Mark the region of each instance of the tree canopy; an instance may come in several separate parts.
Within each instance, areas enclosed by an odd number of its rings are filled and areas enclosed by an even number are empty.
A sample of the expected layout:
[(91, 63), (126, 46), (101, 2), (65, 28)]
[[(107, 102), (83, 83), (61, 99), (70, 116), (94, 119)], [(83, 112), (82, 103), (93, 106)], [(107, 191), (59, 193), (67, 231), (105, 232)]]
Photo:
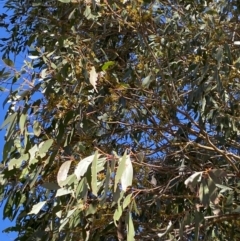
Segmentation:
[[(6, 132), (0, 171), (0, 191), (4, 218), (17, 221), (4, 232), (17, 231), (16, 241), (37, 240), (95, 241), (202, 240), (240, 240), (240, 155), (240, 78), (240, 27), (239, 23), (240, 1), (212, 0), (164, 0), (160, 1), (142, 0), (61, 0), (47, 1), (35, 0), (29, 1), (6, 0), (4, 7), (8, 12), (0, 16), (0, 26), (7, 31), (9, 37), (1, 38), (2, 68), (0, 72), (1, 90), (8, 88), (9, 94), (3, 105), (9, 107), (1, 127)], [(22, 69), (16, 69), (15, 58), (23, 52), (27, 52)]]

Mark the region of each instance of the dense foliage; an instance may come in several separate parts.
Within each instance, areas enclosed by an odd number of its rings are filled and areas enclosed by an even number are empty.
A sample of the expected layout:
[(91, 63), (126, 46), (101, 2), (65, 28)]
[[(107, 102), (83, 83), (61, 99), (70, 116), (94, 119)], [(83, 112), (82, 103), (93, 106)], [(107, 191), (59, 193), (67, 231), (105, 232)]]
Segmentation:
[[(152, 1), (136, 0), (99, 1), (75, 0), (43, 1), (37, 0), (27, 1), (7, 0), (4, 7), (10, 11), (1, 15), (1, 25), (10, 36), (1, 39), (1, 48), (4, 67), (0, 72), (1, 88), (9, 86), (9, 95), (4, 104), (9, 106), (2, 128), (6, 130), (0, 177), (1, 200), (4, 204), (4, 217), (16, 221), (15, 226), (8, 228), (6, 232), (15, 231), (19, 234), (16, 240), (74, 240), (119, 241), (126, 240), (240, 240), (240, 200), (240, 145), (239, 141), (240, 129), (240, 48), (239, 23), (240, 3), (236, 0), (229, 1), (175, 0)], [(15, 69), (14, 60), (17, 55), (27, 51), (27, 55), (21, 70)]]

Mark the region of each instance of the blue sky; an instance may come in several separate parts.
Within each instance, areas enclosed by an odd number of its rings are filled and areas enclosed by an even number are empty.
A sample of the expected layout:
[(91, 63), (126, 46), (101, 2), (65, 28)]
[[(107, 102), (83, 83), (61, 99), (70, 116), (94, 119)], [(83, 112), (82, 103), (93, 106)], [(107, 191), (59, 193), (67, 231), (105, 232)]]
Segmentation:
[[(1, 231), (10, 226), (12, 226), (12, 223), (8, 220), (7, 219), (3, 220), (3, 209), (4, 205), (3, 204), (0, 208), (0, 241), (7, 241), (14, 240), (16, 237), (16, 233), (1, 233), (3, 232)], [(3, 108), (3, 102), (7, 96), (8, 93), (6, 92), (0, 92), (0, 126), (3, 121), (7, 108), (6, 109), (7, 106), (6, 105), (4, 110)], [(15, 68), (19, 69), (21, 66), (23, 62), (23, 55), (18, 55), (15, 64)], [(0, 131), (0, 150), (1, 156), (2, 156), (2, 152), (4, 143), (4, 131)], [(0, 14), (3, 13), (5, 13), (5, 10), (3, 8), (3, 6), (5, 1), (0, 1)], [(0, 38), (7, 36), (6, 33), (3, 28), (0, 28)], [(1, 55), (0, 62), (0, 71), (3, 67), (2, 56)], [(1, 157), (0, 160), (2, 160), (2, 157)]]

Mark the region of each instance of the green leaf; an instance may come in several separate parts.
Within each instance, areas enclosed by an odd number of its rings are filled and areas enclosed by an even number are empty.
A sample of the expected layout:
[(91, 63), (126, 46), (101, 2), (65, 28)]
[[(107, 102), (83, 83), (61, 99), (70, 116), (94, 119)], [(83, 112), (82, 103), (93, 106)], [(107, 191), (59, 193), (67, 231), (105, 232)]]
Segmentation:
[(214, 70), (214, 77), (217, 82), (217, 89), (219, 93), (220, 95), (223, 89), (223, 87), (221, 79), (219, 75), (219, 72), (216, 65), (214, 68), (215, 72)]
[(10, 67), (14, 67), (14, 64), (12, 60), (8, 59), (3, 59), (3, 61), (6, 65)]
[(40, 155), (44, 153), (48, 152), (49, 148), (51, 147), (53, 143), (53, 139), (50, 139), (44, 142), (41, 142), (39, 145), (39, 153)]
[(149, 88), (150, 83), (153, 81), (153, 78), (151, 78), (152, 76), (152, 74), (149, 74), (148, 76), (143, 79), (142, 84), (143, 87)]
[(94, 202), (92, 203), (91, 203), (86, 211), (86, 216), (93, 214), (95, 214), (97, 211), (97, 204), (98, 203)]
[(77, 183), (77, 179), (75, 174), (73, 172), (72, 174), (68, 176), (65, 180), (61, 182), (61, 186), (67, 186), (67, 187), (72, 185), (73, 183)]
[(40, 174), (42, 170), (42, 166), (40, 165), (41, 166), (37, 166), (37, 168), (33, 171), (35, 172), (30, 173), (31, 183), (30, 181), (29, 188), (32, 189), (36, 182), (39, 177)]
[(117, 202), (119, 206), (120, 204), (120, 203), (124, 195), (124, 194), (123, 190), (122, 192), (118, 186), (117, 189), (114, 193), (113, 196), (113, 201), (112, 205), (115, 205)]
[(70, 218), (77, 209), (78, 208), (75, 208), (73, 209), (69, 211), (68, 210), (67, 216), (63, 219), (59, 228), (59, 232), (63, 229), (68, 222), (69, 222)]
[(25, 129), (25, 125), (27, 117), (27, 114), (23, 114), (20, 116), (19, 125), (21, 133), (22, 135)]
[(68, 172), (70, 168), (71, 162), (73, 161), (69, 160), (71, 161), (65, 161), (61, 166), (58, 172), (57, 177), (57, 181), (60, 187), (63, 187), (62, 182), (66, 180)]
[(91, 7), (88, 5), (87, 5), (83, 14), (84, 14), (84, 15), (87, 19), (91, 19), (94, 18), (94, 17), (91, 12)]
[[(79, 181), (81, 177), (84, 176), (85, 172), (86, 173), (89, 166), (93, 161), (95, 156), (95, 155), (95, 154), (88, 157), (85, 158), (79, 162), (74, 172), (77, 177), (77, 178)], [(98, 157), (100, 156), (98, 153)]]
[(132, 203), (133, 209), (136, 215), (137, 213), (138, 217), (140, 214), (139, 209), (137, 207), (136, 200), (134, 199), (132, 199)]
[(213, 181), (209, 175), (209, 178), (207, 179), (207, 183), (209, 191), (210, 201), (213, 202), (215, 201), (218, 195), (217, 190), (217, 188), (215, 184), (214, 179)]
[(136, 154), (136, 158), (139, 163), (142, 163), (144, 160), (145, 156), (144, 152), (140, 152)]
[(105, 62), (102, 67), (103, 72), (104, 71), (107, 70), (107, 69), (115, 64), (115, 62), (113, 61), (107, 61), (109, 62)]
[(70, 194), (74, 194), (73, 190), (64, 188), (59, 188), (61, 189), (58, 189), (56, 194), (55, 197), (63, 196), (66, 195)]
[(97, 196), (97, 190), (98, 192), (97, 185), (97, 172), (98, 156), (98, 151), (96, 151), (94, 156), (91, 168), (91, 175), (92, 173), (91, 183), (92, 191), (93, 195)]
[(10, 115), (8, 115), (8, 116), (4, 121), (0, 128), (1, 129), (3, 129), (6, 125), (10, 124), (15, 123), (16, 117), (17, 119), (18, 112), (16, 112)]
[(208, 206), (210, 201), (209, 198), (209, 189), (205, 180), (203, 179), (200, 185), (199, 192), (199, 198), (204, 207), (207, 207)]
[(121, 208), (123, 207), (119, 206), (118, 207), (115, 211), (113, 217), (115, 225), (117, 226), (116, 224), (116, 220), (117, 221), (121, 218), (123, 209)]
[(38, 121), (34, 121), (33, 124), (33, 131), (34, 135), (38, 137), (41, 133), (41, 126), (39, 122)]
[(123, 209), (124, 209), (130, 204), (132, 196), (132, 194), (128, 194), (130, 195), (126, 195), (128, 196), (124, 199), (123, 204)]
[(232, 191), (233, 189), (224, 185), (219, 184), (215, 184), (216, 186), (217, 187), (221, 189), (220, 193), (224, 193), (226, 191)]
[(125, 171), (126, 167), (126, 161), (127, 157), (126, 152), (125, 150), (124, 156), (119, 160), (119, 164), (120, 163), (117, 169), (116, 176), (115, 175), (114, 191), (115, 192), (117, 188), (118, 183), (120, 180), (124, 171)]
[(46, 203), (46, 201), (41, 201), (43, 202), (39, 202), (38, 204), (33, 205), (32, 209), (31, 210), (28, 214), (38, 214), (39, 212), (43, 207)]
[(195, 238), (194, 240), (198, 241), (199, 239), (199, 230), (201, 222), (203, 222), (204, 219), (203, 218), (201, 213), (197, 211), (196, 210), (194, 214), (195, 228), (195, 235), (194, 233)]
[(221, 61), (222, 63), (223, 55), (223, 48), (221, 45), (217, 50), (217, 52), (215, 56), (216, 59), (218, 63), (218, 66), (220, 66)]
[(135, 241), (134, 237), (135, 235), (134, 227), (132, 219), (132, 214), (130, 213), (128, 213), (128, 217), (127, 232), (127, 241)]
[(110, 180), (111, 172), (109, 165), (109, 162), (107, 162), (106, 173), (105, 185), (104, 190), (104, 194), (101, 201), (102, 201), (102, 205), (104, 203), (107, 196), (107, 194), (109, 190), (109, 186), (110, 182), (109, 184)]
[(80, 198), (78, 199), (86, 197), (88, 190), (88, 186), (86, 178), (85, 177), (83, 178), (82, 179), (78, 185), (76, 189), (76, 198)]
[(127, 187), (132, 185), (133, 175), (133, 168), (130, 156), (129, 154), (126, 158), (125, 165), (125, 169), (122, 174), (121, 178), (121, 182), (122, 190), (125, 191), (127, 190)]
[(11, 221), (12, 217), (12, 216), (14, 204), (14, 194), (16, 193), (12, 192), (9, 196), (5, 204), (3, 211), (3, 219), (7, 218), (6, 217), (10, 218)]
[(8, 164), (8, 170), (12, 170), (14, 168), (20, 168), (23, 162), (23, 161), (27, 161), (29, 158), (29, 154), (27, 153), (25, 154), (24, 154), (17, 159), (15, 158), (11, 159)]
[(63, 3), (70, 3), (72, 1), (70, 0), (57, 0)]
[(36, 161), (36, 157), (37, 157), (36, 153), (37, 153), (39, 149), (36, 143), (31, 149), (28, 150), (30, 151), (28, 151), (30, 155), (29, 165), (31, 165), (35, 163)]
[(201, 182), (202, 178), (202, 173), (204, 172), (197, 172), (195, 173), (190, 176), (190, 177), (185, 180), (184, 184), (188, 187), (193, 188), (200, 182)]

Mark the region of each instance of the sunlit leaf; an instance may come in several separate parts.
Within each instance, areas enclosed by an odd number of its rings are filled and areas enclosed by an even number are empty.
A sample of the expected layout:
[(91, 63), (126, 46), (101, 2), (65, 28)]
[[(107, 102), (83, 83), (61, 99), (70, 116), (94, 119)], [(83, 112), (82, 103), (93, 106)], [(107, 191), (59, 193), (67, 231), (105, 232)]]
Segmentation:
[(44, 142), (41, 142), (39, 145), (39, 154), (42, 154), (47, 152), (52, 145), (53, 143), (53, 139), (50, 139)]
[(57, 177), (57, 181), (60, 187), (62, 187), (62, 182), (66, 180), (68, 172), (70, 168), (71, 162), (73, 161), (69, 160), (71, 161), (65, 161), (61, 166), (58, 172)]
[(118, 183), (122, 176), (124, 171), (125, 171), (126, 167), (126, 162), (127, 156), (126, 152), (125, 152), (123, 157), (119, 160), (119, 165), (117, 169), (116, 175), (115, 176), (114, 191), (116, 191)]
[(127, 241), (132, 241), (136, 240), (134, 238), (135, 234), (134, 227), (132, 219), (132, 215), (130, 212), (128, 215), (127, 233)]
[(129, 154), (126, 158), (125, 165), (125, 169), (122, 174), (121, 179), (122, 190), (125, 191), (127, 190), (127, 187), (132, 185), (133, 175), (133, 168), (130, 156)]
[(132, 194), (128, 194), (130, 195), (126, 195), (128, 196), (124, 199), (123, 204), (123, 209), (124, 209), (130, 204), (132, 196)]
[(113, 61), (107, 61), (109, 62), (105, 62), (102, 67), (103, 72), (104, 71), (107, 70), (107, 69), (115, 64), (115, 62)]
[(41, 126), (39, 122), (38, 121), (34, 121), (33, 124), (33, 129), (34, 135), (39, 136), (41, 133)]
[[(80, 161), (76, 167), (74, 172), (77, 177), (77, 178), (79, 181), (81, 177), (84, 176), (84, 175), (86, 172), (89, 166), (93, 161), (95, 156), (95, 155), (96, 154), (89, 156)], [(98, 153), (98, 157), (100, 156)]]
[(40, 58), (40, 56), (34, 56), (30, 55), (27, 57), (33, 60)]
[(91, 170), (92, 176), (91, 183), (92, 191), (93, 195), (97, 196), (97, 190), (98, 192), (97, 183), (97, 171), (98, 157), (98, 153), (96, 150), (93, 160)]
[(144, 87), (148, 88), (151, 82), (153, 81), (152, 74), (149, 74), (148, 76), (143, 79), (142, 84)]
[(58, 189), (56, 194), (55, 197), (64, 196), (64, 195), (73, 194), (73, 190), (63, 188), (59, 188), (61, 189)]
[(23, 162), (28, 160), (29, 156), (29, 154), (27, 153), (22, 155), (21, 154), (20, 158), (14, 158), (9, 161), (8, 166), (8, 170), (12, 170), (13, 168), (17, 168), (21, 167), (21, 166)]
[(119, 207), (115, 210), (113, 217), (115, 223), (116, 225), (116, 221), (118, 221), (122, 215), (122, 211), (123, 211), (121, 206), (117, 206)]
[(38, 214), (39, 212), (43, 207), (46, 203), (46, 201), (41, 201), (43, 202), (40, 202), (34, 205), (31, 210), (28, 214)]
[(187, 187), (194, 188), (197, 184), (198, 183), (200, 182), (202, 178), (202, 174), (204, 173), (201, 172), (197, 172), (191, 175), (191, 176), (186, 179), (184, 183)]
[(26, 120), (27, 118), (27, 114), (23, 114), (25, 113), (21, 114), (19, 122), (20, 130), (21, 130), (21, 134), (23, 134), (25, 127)]

